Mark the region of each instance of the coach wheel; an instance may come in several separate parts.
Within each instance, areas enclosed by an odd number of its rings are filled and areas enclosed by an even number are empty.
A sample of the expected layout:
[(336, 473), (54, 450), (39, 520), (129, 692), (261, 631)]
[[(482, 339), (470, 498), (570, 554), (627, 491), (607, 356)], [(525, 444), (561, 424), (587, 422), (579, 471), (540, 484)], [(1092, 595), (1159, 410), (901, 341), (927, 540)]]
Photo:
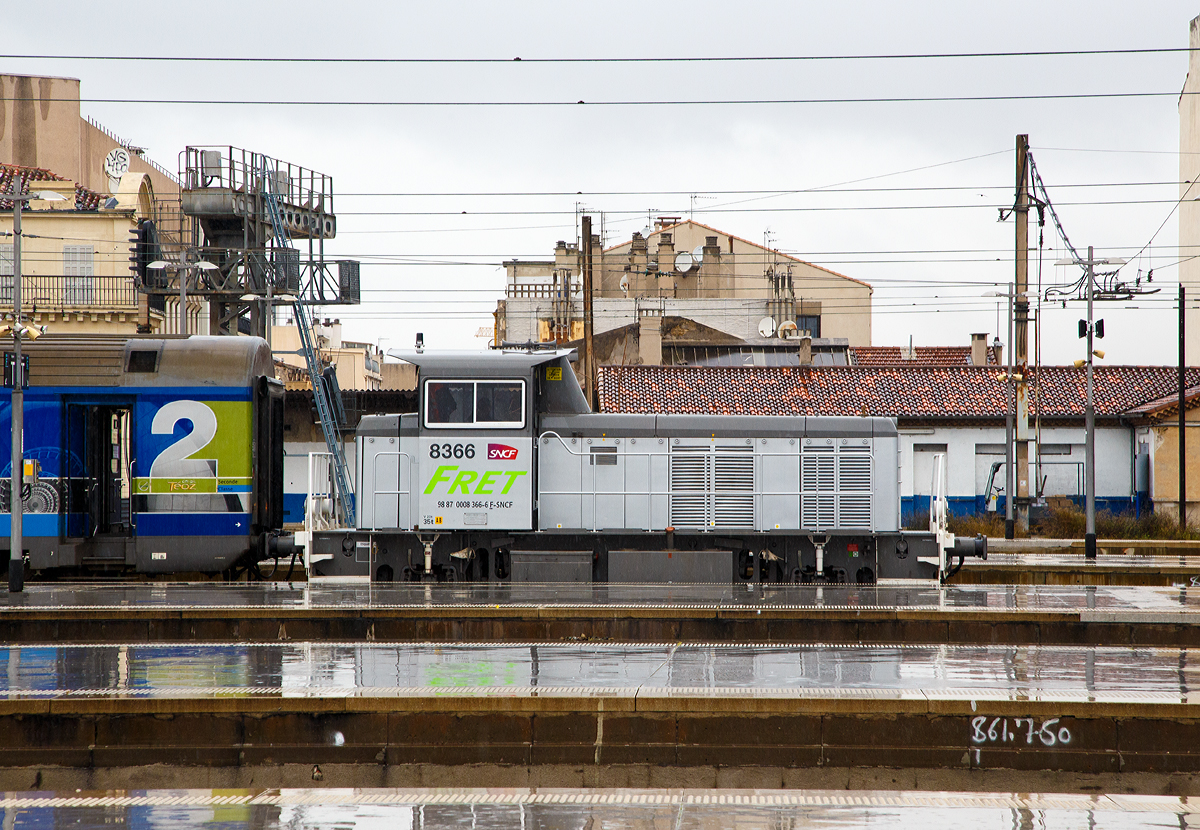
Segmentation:
[(389, 565), (385, 564), (379, 566), (376, 571), (375, 578), (375, 582), (386, 583), (394, 582), (394, 569)]
[(857, 570), (856, 575), (856, 582), (861, 585), (872, 585), (876, 583), (876, 576), (873, 570), (868, 567), (862, 567)]

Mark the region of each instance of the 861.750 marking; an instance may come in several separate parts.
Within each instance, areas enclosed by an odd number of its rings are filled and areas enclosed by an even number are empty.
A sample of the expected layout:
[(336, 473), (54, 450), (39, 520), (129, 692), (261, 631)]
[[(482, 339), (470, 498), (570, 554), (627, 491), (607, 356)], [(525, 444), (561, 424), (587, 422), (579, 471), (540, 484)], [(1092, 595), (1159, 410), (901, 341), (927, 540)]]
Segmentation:
[(1048, 719), (1038, 724), (1034, 718), (1017, 718), (1011, 719), (999, 717), (977, 716), (972, 719), (972, 728), (971, 741), (976, 744), (999, 743), (1024, 740), (1027, 745), (1033, 745), (1035, 737), (1046, 747), (1070, 743), (1072, 736), (1067, 726), (1055, 727), (1061, 722), (1059, 718)]

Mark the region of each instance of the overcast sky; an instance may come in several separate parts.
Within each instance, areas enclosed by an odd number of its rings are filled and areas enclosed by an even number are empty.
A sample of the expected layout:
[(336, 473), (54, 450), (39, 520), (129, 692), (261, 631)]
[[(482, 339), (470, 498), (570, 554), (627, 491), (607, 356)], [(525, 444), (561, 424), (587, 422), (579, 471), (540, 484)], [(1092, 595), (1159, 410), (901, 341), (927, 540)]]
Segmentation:
[[(320, 309), (321, 316), (342, 318), (347, 338), (381, 342), (385, 349), (410, 346), (418, 330), (432, 347), (477, 348), (504, 285), (504, 259), (551, 257), (557, 239), (575, 239), (578, 208), (603, 216), (607, 244), (627, 239), (654, 214), (685, 215), (756, 242), (769, 235), (779, 249), (873, 285), (875, 345), (967, 345), (970, 332), (997, 333), (997, 301), (980, 296), (1013, 280), (1014, 224), (997, 222), (997, 208), (1012, 202), (1015, 135), (1028, 132), (1035, 161), (1073, 244), (1128, 258), (1154, 241), (1124, 272), (1130, 279), (1153, 268), (1160, 294), (1099, 308), (1107, 321), (1106, 364), (1174, 363), (1176, 355), (1177, 226), (1170, 214), (1179, 195), (1177, 95), (1186, 76), (1186, 53), (872, 60), (609, 63), (538, 63), (535, 58), (747, 57), (1182, 48), (1200, 4), (1169, 0), (1142, 3), (1066, 0), (1026, 6), (948, 2), (625, 2), (291, 3), (109, 4), (47, 1), (9, 4), (0, 52), (10, 55), (505, 59), (498, 63), (189, 63), (2, 59), (4, 71), (81, 78), (84, 112), (173, 170), (185, 145), (234, 145), (316, 169), (334, 177), (339, 234), (326, 254), (363, 261), (363, 305)], [(1059, 100), (662, 105), (479, 106), (478, 102), (726, 101), (1063, 95), (1164, 92), (1156, 96)], [(1084, 355), (1074, 331), (1082, 306), (1046, 308), (1042, 361), (1064, 364)], [(353, 106), (103, 103), (86, 99), (376, 102)], [(1075, 281), (1079, 270), (1052, 265), (1065, 251), (1047, 222), (1042, 285)], [(454, 106), (396, 106), (393, 102), (435, 102)]]

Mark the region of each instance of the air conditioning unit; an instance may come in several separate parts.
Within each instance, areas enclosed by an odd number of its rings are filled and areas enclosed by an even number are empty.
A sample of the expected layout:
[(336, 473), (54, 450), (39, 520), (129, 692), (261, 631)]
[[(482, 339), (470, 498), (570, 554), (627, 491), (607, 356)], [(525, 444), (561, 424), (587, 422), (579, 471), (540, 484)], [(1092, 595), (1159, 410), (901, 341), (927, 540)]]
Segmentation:
[(203, 182), (203, 186), (209, 186), (215, 179), (218, 185), (221, 181), (223, 170), (223, 164), (222, 153), (218, 150), (201, 150), (201, 174)]

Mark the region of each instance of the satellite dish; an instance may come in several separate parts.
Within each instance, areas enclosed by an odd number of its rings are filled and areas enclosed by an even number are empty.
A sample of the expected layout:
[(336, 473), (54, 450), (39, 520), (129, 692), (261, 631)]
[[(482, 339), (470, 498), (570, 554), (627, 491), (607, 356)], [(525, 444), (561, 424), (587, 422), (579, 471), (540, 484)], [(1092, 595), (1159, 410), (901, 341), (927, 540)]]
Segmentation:
[(691, 253), (686, 251), (682, 251), (677, 254), (674, 261), (674, 267), (676, 272), (685, 273), (691, 270), (695, 267), (696, 263)]
[(647, 226), (641, 230), (640, 234), (643, 238), (647, 238), (651, 235), (652, 231), (651, 227)]
[(793, 321), (786, 321), (778, 326), (778, 335), (780, 339), (795, 339), (799, 337), (798, 325)]
[(628, 275), (623, 275), (620, 281), (620, 288), (624, 294), (628, 295), (629, 285), (629, 279)]
[(698, 245), (692, 252), (692, 256), (696, 264), (702, 263), (704, 258), (704, 245)]
[(760, 335), (765, 338), (772, 337), (770, 336), (776, 332), (776, 323), (773, 317), (767, 316), (760, 321), (758, 328)]

